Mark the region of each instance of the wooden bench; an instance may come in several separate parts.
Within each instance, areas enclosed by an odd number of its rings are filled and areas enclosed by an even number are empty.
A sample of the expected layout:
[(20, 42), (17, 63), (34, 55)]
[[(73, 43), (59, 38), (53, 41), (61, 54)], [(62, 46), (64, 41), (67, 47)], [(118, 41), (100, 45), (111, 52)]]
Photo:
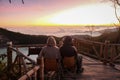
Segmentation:
[(56, 59), (44, 59), (44, 69), (46, 74), (46, 78), (49, 80), (53, 79), (56, 73), (57, 75), (58, 71), (58, 63)]
[(42, 47), (29, 47), (28, 52), (28, 56), (31, 55), (39, 55), (39, 54), (42, 49)]

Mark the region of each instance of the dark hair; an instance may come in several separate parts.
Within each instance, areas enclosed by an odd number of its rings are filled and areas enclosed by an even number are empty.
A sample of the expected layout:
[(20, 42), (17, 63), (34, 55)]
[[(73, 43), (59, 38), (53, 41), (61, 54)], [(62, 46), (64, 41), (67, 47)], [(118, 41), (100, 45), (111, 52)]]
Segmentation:
[(73, 43), (72, 38), (71, 36), (66, 36), (64, 39), (63, 43), (65, 43), (62, 45), (71, 45), (72, 47)]

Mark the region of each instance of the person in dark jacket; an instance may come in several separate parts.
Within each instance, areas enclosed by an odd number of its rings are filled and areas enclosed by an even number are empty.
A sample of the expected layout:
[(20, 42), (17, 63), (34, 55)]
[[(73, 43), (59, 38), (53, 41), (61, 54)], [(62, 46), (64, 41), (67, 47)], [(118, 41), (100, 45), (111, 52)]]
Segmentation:
[(78, 73), (83, 71), (82, 64), (82, 56), (81, 56), (77, 53), (77, 49), (76, 48), (73, 44), (73, 40), (71, 36), (66, 36), (63, 41), (63, 45), (60, 47), (61, 59), (62, 66), (64, 67), (63, 62), (64, 57), (70, 57), (75, 56), (76, 63), (77, 69), (77, 73)]

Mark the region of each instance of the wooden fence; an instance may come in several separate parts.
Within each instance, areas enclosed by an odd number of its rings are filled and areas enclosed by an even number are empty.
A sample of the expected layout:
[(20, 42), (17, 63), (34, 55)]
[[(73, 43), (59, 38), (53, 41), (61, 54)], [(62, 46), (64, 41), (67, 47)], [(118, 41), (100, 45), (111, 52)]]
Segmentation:
[(92, 57), (100, 60), (105, 64), (109, 63), (111, 66), (115, 66), (115, 64), (120, 63), (120, 44), (113, 44), (108, 41), (103, 42), (105, 43), (92, 41), (85, 40), (81, 40), (75, 39), (74, 43), (77, 48), (79, 52), (79, 53)]
[[(20, 52), (18, 48), (17, 49), (18, 45), (17, 47), (14, 46), (13, 48), (12, 42), (10, 42), (8, 43), (7, 52), (7, 66), (8, 76), (10, 80), (13, 75), (17, 75), (20, 76), (18, 80), (32, 80), (30, 79), (35, 80), (44, 80), (44, 72), (43, 74), (44, 70), (44, 65), (43, 58), (37, 58), (37, 62), (36, 62), (27, 56), (23, 54), (25, 53)], [(13, 62), (12, 58), (13, 59), (12, 57), (13, 55), (13, 51), (16, 52), (16, 56)], [(27, 59), (31, 64), (32, 65), (28, 65), (25, 60)], [(32, 47), (30, 46), (29, 46), (27, 47)], [(39, 46), (41, 46), (40, 44)]]
[[(40, 45), (42, 44), (36, 45), (22, 45), (24, 46), (20, 45), (18, 46), (12, 45), (12, 42), (10, 42), (9, 44), (8, 42), (7, 53), (7, 67), (8, 73), (11, 73), (7, 75), (10, 77), (12, 72), (12, 74), (19, 74), (19, 80), (24, 80), (28, 79), (37, 80), (44, 80), (44, 62), (43, 58), (39, 59), (40, 58), (37, 58), (36, 62), (27, 56), (23, 53), (19, 51), (18, 47), (39, 47), (44, 46), (44, 44)], [(120, 44), (112, 44), (108, 41), (103, 42), (105, 43), (92, 41), (76, 39), (75, 38), (74, 43), (75, 45), (78, 50), (79, 53), (95, 58), (101, 61), (105, 64), (110, 64), (108, 65), (114, 66), (119, 63), (120, 63)], [(16, 52), (16, 56), (17, 55), (14, 61), (12, 59), (13, 51)], [(32, 66), (28, 67), (28, 65), (25, 61), (26, 58), (29, 62), (30, 62)]]

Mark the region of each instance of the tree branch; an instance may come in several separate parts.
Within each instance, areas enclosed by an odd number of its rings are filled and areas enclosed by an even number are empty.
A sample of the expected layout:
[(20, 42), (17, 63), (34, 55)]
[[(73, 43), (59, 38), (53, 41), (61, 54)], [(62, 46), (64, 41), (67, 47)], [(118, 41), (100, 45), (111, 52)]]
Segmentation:
[(118, 5), (120, 6), (120, 1), (119, 0), (115, 0)]
[(117, 1), (119, 0), (114, 0), (114, 2), (115, 14), (116, 17), (120, 24), (120, 20), (117, 14), (116, 2)]
[[(23, 5), (24, 4), (24, 0), (22, 0)], [(9, 0), (9, 3), (11, 3), (11, 0)]]
[(11, 3), (11, 0), (9, 0), (9, 3)]
[(24, 4), (24, 0), (22, 0), (23, 5)]

